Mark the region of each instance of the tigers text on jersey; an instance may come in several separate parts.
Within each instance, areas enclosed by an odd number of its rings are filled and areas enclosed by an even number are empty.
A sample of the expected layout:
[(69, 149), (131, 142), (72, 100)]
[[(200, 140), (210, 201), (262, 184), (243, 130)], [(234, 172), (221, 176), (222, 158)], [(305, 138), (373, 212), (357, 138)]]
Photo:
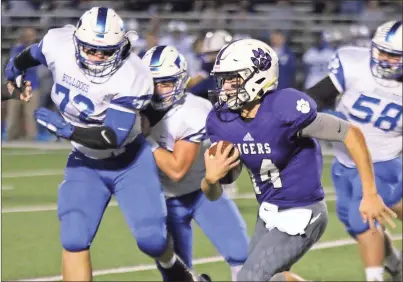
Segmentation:
[(210, 143), (208, 140), (205, 140), (205, 124), (207, 116), (212, 107), (211, 103), (207, 100), (188, 93), (185, 97), (184, 102), (173, 107), (163, 116), (161, 120), (152, 127), (151, 136), (158, 142), (160, 146), (171, 152), (174, 150), (175, 142), (179, 140), (186, 140), (190, 142), (201, 143), (201, 149), (193, 164), (187, 173), (179, 182), (175, 183), (159, 169), (160, 179), (164, 189), (165, 196), (168, 198), (181, 196), (195, 191), (201, 188), (200, 183), (204, 176), (205, 172), (204, 157), (203, 153), (208, 147)]
[[(377, 78), (373, 76), (370, 67), (370, 49), (362, 47), (354, 47), (350, 46), (339, 49), (329, 66), (330, 72), (329, 76), (340, 93), (343, 93), (337, 106), (336, 110), (343, 113), (351, 123), (359, 127), (362, 131), (364, 135), (372, 157), (373, 162), (378, 162), (390, 160), (398, 157), (402, 150), (402, 82), (390, 81)], [(354, 163), (346, 149), (344, 144), (334, 144), (335, 155), (339, 162), (348, 167), (355, 167)]]
[(230, 141), (237, 146), (241, 154), (241, 160), (248, 171), (259, 203), (266, 202), (276, 205), (280, 208), (286, 208), (310, 205), (323, 199), (324, 195), (321, 180), (323, 160), (319, 143), (313, 138), (298, 138), (296, 134), (316, 118), (316, 104), (308, 95), (291, 88), (270, 92), (264, 96), (255, 118), (249, 122), (241, 119), (238, 113), (227, 111), (218, 113), (216, 109), (212, 110), (207, 119), (206, 126), (207, 134), (212, 143), (222, 140)]
[[(53, 101), (58, 108), (65, 120), (76, 126), (85, 127), (101, 126), (105, 117), (106, 110), (110, 107), (122, 111), (135, 111), (144, 107), (150, 100), (153, 89), (153, 80), (148, 69), (136, 55), (131, 54), (116, 73), (111, 76), (109, 80), (101, 84), (92, 83), (81, 70), (76, 61), (73, 34), (75, 29), (71, 27), (64, 27), (49, 30), (40, 44), (49, 69), (52, 73), (54, 83), (52, 88), (51, 97)], [(119, 154), (124, 151), (124, 147), (118, 149), (98, 150), (92, 149), (72, 141), (73, 147), (91, 158), (100, 159)], [(136, 118), (136, 122), (124, 144), (130, 143), (141, 131), (140, 118)]]

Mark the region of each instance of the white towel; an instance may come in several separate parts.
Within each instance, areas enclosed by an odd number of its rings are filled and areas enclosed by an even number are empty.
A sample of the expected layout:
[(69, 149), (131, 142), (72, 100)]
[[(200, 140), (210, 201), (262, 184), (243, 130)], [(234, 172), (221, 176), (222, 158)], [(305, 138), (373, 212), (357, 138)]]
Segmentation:
[(286, 233), (290, 235), (300, 235), (305, 234), (305, 230), (310, 221), (312, 217), (312, 211), (309, 209), (300, 208), (296, 208), (288, 209), (283, 211), (279, 211), (277, 206), (269, 203), (263, 202), (260, 207), (259, 211), (259, 215), (262, 220), (266, 223), (266, 228), (270, 229), (276, 228), (280, 231)]

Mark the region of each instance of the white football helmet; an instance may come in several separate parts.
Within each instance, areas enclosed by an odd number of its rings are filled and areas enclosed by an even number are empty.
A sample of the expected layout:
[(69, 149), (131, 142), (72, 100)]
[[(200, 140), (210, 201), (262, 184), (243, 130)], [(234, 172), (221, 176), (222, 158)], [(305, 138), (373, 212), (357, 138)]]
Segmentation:
[[(254, 39), (243, 39), (233, 42), (223, 47), (218, 54), (211, 74), (216, 77), (218, 88), (209, 93), (219, 95), (219, 101), (218, 105), (222, 106), (227, 103), (228, 108), (232, 110), (238, 110), (245, 104), (261, 98), (264, 93), (275, 90), (278, 85), (278, 76), (279, 70), (278, 61), (278, 57), (274, 50), (267, 44), (261, 41)], [(226, 79), (230, 80), (238, 77), (242, 78), (244, 82), (236, 87), (236, 93), (227, 93), (221, 88)]]
[[(383, 24), (378, 27), (372, 40), (371, 55), (371, 68), (372, 74), (376, 77), (386, 79), (397, 79), (403, 75), (403, 62), (402, 39), (402, 21), (390, 21)], [(386, 54), (387, 59), (383, 59), (384, 55), (381, 54)]]
[(219, 52), (220, 49), (232, 41), (232, 37), (230, 33), (224, 30), (216, 30), (218, 31), (211, 32), (207, 32), (203, 41), (202, 49), (202, 53), (206, 53)]
[(185, 88), (189, 78), (187, 71), (187, 63), (183, 55), (179, 53), (175, 47), (171, 46), (157, 46), (148, 50), (141, 60), (150, 68), (150, 70), (155, 84), (161, 82), (174, 82), (175, 84), (173, 91), (161, 95), (154, 93), (151, 102), (152, 107), (157, 110), (164, 110), (181, 101), (185, 94)]
[[(104, 78), (108, 78), (119, 69), (127, 55), (130, 48), (130, 44), (127, 38), (123, 21), (116, 13), (113, 9), (101, 7), (95, 7), (85, 12), (77, 23), (76, 30), (73, 36), (76, 48), (76, 56), (77, 62), (84, 73), (91, 78), (92, 82), (99, 83), (104, 82)], [(96, 61), (89, 60), (87, 54), (94, 54), (100, 52), (105, 55), (109, 56), (106, 60)]]

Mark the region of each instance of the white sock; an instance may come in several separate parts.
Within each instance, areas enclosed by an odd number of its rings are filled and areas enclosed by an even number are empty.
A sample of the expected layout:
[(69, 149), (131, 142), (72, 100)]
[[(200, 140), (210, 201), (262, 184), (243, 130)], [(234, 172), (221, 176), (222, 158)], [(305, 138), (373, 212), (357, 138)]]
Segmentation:
[(237, 276), (239, 271), (241, 270), (242, 266), (243, 265), (236, 265), (238, 266), (233, 266), (229, 267), (231, 268), (232, 277), (232, 281), (237, 281)]
[(177, 259), (175, 254), (174, 254), (171, 259), (167, 262), (166, 263), (159, 261), (159, 263), (163, 268), (168, 269), (170, 268), (175, 264), (176, 260)]
[(385, 281), (383, 280), (384, 268), (382, 267), (369, 267), (365, 269), (366, 277), (366, 281)]

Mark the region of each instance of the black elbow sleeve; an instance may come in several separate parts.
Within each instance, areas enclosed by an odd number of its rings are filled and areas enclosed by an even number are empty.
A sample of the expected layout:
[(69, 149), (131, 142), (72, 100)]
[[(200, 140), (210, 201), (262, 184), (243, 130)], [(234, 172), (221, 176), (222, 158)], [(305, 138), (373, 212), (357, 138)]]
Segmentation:
[(23, 71), (29, 68), (37, 66), (41, 64), (41, 63), (34, 58), (33, 57), (30, 52), (31, 46), (29, 46), (26, 48), (14, 58), (14, 65), (18, 70)]
[(69, 139), (92, 149), (115, 149), (119, 147), (116, 134), (112, 128), (105, 126), (100, 127), (95, 127), (89, 128), (75, 127), (72, 135)]
[(327, 108), (334, 108), (337, 96), (339, 95), (339, 93), (329, 76), (327, 76), (315, 85), (307, 90), (306, 91), (307, 94), (317, 103), (318, 111), (318, 112), (323, 110)]

